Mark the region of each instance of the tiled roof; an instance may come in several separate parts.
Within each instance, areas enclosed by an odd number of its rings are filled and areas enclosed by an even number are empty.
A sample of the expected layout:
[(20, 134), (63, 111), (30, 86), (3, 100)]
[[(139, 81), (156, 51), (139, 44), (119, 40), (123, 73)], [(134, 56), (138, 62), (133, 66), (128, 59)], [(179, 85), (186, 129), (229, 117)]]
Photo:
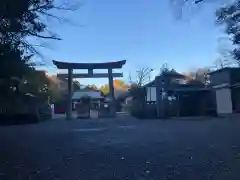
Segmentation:
[(97, 99), (104, 98), (101, 94), (101, 92), (99, 91), (95, 91), (83, 90), (79, 90), (81, 91), (77, 91), (73, 94), (72, 99), (80, 99), (85, 96), (88, 96), (92, 98)]

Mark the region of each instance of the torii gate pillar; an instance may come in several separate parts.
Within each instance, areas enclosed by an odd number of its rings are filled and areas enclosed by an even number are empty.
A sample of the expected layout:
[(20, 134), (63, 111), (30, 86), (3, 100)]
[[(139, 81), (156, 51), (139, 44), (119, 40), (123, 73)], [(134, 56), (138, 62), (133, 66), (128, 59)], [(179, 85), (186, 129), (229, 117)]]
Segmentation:
[(111, 98), (110, 107), (111, 108), (110, 111), (111, 116), (115, 116), (116, 114), (116, 109), (115, 105), (116, 107), (115, 98), (114, 87), (113, 80), (113, 76), (112, 69), (108, 69), (109, 86), (109, 93)]
[(69, 68), (71, 69), (68, 69), (68, 95), (67, 104), (66, 119), (68, 120), (72, 119), (72, 95), (73, 91), (72, 89), (73, 85), (72, 81), (73, 69)]

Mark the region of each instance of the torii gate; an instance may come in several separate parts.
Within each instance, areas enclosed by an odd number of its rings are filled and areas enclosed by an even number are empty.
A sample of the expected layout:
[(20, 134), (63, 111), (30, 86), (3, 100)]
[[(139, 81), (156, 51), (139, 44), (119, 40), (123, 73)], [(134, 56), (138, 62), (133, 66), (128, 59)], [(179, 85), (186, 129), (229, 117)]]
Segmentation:
[[(67, 69), (69, 73), (65, 74), (58, 74), (58, 77), (65, 78), (69, 79), (68, 80), (68, 100), (66, 118), (71, 120), (72, 116), (72, 79), (75, 78), (103, 78), (108, 77), (109, 81), (109, 88), (111, 99), (110, 107), (111, 115), (115, 116), (116, 112), (115, 105), (114, 88), (113, 81), (113, 77), (123, 77), (122, 73), (113, 73), (112, 70), (115, 69), (121, 69), (124, 64), (125, 66), (126, 60), (117, 61), (113, 62), (97, 63), (77, 63), (67, 62), (57, 61), (53, 60), (53, 64), (59, 69)], [(73, 69), (87, 69), (88, 73), (73, 74)], [(109, 73), (93, 73), (94, 68), (95, 69), (107, 69)]]

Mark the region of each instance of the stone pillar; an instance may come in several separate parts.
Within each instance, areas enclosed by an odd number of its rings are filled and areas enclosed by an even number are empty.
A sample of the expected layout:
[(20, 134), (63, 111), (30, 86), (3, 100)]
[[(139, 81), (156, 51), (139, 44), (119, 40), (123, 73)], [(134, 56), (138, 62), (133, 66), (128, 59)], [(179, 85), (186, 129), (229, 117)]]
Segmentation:
[(73, 69), (68, 69), (68, 95), (67, 106), (66, 119), (68, 120), (72, 119), (72, 81)]
[(116, 106), (115, 101), (114, 89), (113, 78), (112, 69), (108, 69), (109, 83), (109, 92), (111, 99), (110, 106), (110, 110), (111, 116), (115, 116), (116, 114), (116, 109), (115, 104)]

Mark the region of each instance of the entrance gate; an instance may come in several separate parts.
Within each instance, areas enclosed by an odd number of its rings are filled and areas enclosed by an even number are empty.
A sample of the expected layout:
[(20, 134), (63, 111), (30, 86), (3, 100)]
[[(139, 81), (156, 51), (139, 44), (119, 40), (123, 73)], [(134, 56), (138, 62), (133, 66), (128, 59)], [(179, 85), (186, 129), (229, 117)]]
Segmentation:
[[(116, 116), (115, 101), (114, 91), (113, 78), (116, 77), (122, 77), (122, 73), (113, 73), (112, 69), (121, 69), (124, 64), (125, 66), (126, 60), (112, 62), (98, 63), (74, 63), (58, 61), (53, 60), (53, 64), (59, 69), (63, 69), (68, 70), (68, 74), (58, 74), (58, 77), (65, 78), (69, 79), (68, 80), (68, 99), (66, 116), (67, 120), (72, 118), (72, 79), (75, 78), (103, 78), (107, 77), (109, 80), (109, 91), (111, 99), (110, 106), (110, 112), (112, 116)], [(73, 69), (83, 69), (88, 70), (88, 73), (81, 73), (73, 74)], [(106, 73), (93, 73), (94, 68), (95, 69), (106, 69), (109, 71)]]

